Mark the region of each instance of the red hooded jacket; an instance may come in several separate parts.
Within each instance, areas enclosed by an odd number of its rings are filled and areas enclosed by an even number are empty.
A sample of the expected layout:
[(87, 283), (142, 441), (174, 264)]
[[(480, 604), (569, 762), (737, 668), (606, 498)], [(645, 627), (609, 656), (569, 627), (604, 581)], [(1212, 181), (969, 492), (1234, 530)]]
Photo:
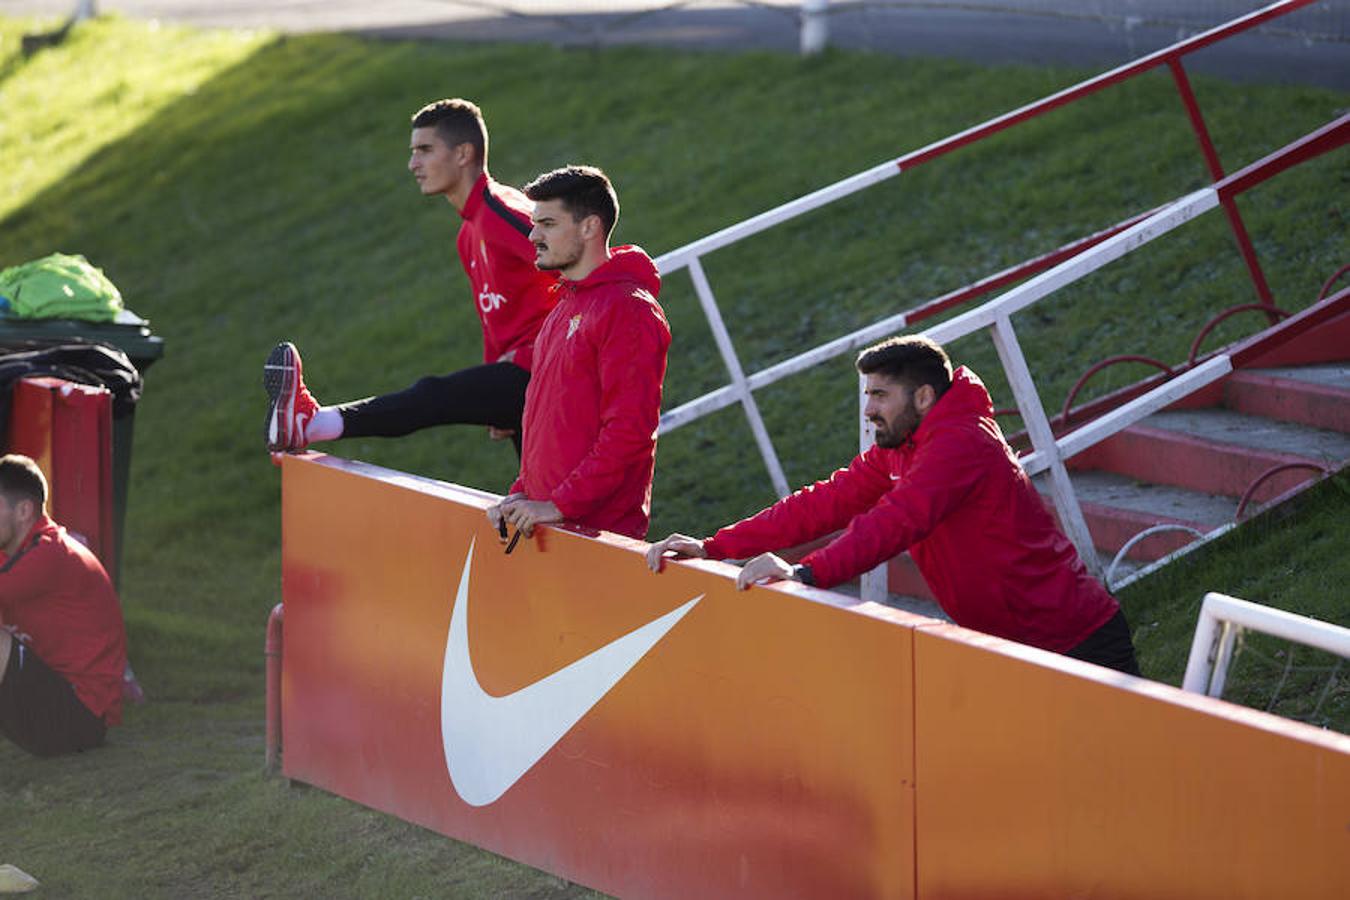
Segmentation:
[(1061, 532), (994, 422), (991, 399), (979, 378), (963, 366), (954, 373), (952, 385), (923, 418), (910, 440), (895, 450), (873, 446), (826, 480), (805, 488), (756, 515), (722, 529), (703, 543), (710, 558), (743, 558), (805, 542), (842, 528), (843, 534), (801, 560), (811, 566), (818, 586), (827, 587), (846, 581), (908, 549), (944, 610), (960, 625), (1056, 652), (1071, 650), (1114, 615), (1119, 605), (1087, 571), (1070, 541)]
[(71, 684), (80, 702), (111, 726), (120, 723), (122, 698), (122, 677), (126, 664), (126, 637), (119, 601), (104, 569), (94, 554), (44, 514), (27, 535), (19, 551), (0, 566), (0, 619), (50, 668)]
[(529, 371), (532, 367), (532, 348), (538, 330), (554, 303), (550, 290), (555, 279), (552, 274), (539, 271), (535, 265), (536, 251), (528, 236), (532, 227), (530, 214), (534, 204), (518, 190), (495, 182), (485, 171), (475, 183), (460, 214), (463, 220), (456, 243), (463, 269), (469, 277), (473, 299), (482, 329), (485, 363), (497, 362), (510, 352), (510, 361)]
[(555, 290), (559, 302), (545, 321), (535, 343), (534, 370), (526, 392), (521, 471), (510, 491), (525, 494), (530, 500), (551, 500), (568, 521), (637, 538), (645, 537), (648, 527), (656, 442), (670, 330), (658, 301), (660, 278), (653, 261), (639, 247), (623, 246), (611, 249), (611, 258), (581, 281), (558, 280)]

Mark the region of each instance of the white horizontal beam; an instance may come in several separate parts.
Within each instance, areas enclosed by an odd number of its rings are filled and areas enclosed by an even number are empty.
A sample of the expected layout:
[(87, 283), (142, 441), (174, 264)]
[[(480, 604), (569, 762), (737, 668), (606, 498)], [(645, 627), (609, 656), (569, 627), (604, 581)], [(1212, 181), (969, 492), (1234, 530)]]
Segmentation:
[(1301, 644), (1317, 648), (1350, 659), (1350, 628), (1250, 602), (1216, 592), (1206, 594), (1202, 607), (1202, 615), (1206, 612), (1215, 618)]
[(752, 389), (759, 389), (797, 372), (806, 370), (821, 362), (892, 335), (907, 326), (907, 313), (900, 313), (816, 347), (767, 368), (750, 376), (747, 381)]
[(1232, 371), (1231, 358), (1226, 354), (1214, 358), (1160, 385), (1131, 401), (1071, 432), (1056, 442), (1062, 456), (1068, 459), (1153, 413), (1223, 377)]
[[(858, 348), (902, 330), (907, 325), (907, 313), (899, 313), (866, 327), (818, 346), (746, 377), (746, 384), (752, 391), (760, 389), (797, 372), (803, 371), (831, 358)], [(710, 413), (734, 404), (740, 399), (733, 385), (727, 385), (702, 395), (663, 414), (660, 421), (660, 433), (666, 433)]]
[(1203, 601), (1182, 685), (1184, 690), (1199, 693), (1211, 693), (1211, 678), (1221, 680), (1227, 673), (1211, 671), (1211, 655), (1217, 638), (1225, 622), (1324, 650), (1350, 659), (1350, 629), (1333, 624), (1256, 604), (1216, 592), (1209, 592)]
[(691, 260), (769, 228), (781, 222), (788, 220), (900, 174), (900, 169), (894, 161), (888, 161), (733, 225), (658, 257), (655, 262), (663, 277), (687, 266)]
[[(924, 334), (936, 341), (944, 344), (994, 323), (1001, 314), (1009, 314), (1026, 307), (1052, 292), (1098, 269), (1142, 245), (1218, 205), (1217, 194), (1207, 187), (1185, 197), (1113, 237), (973, 310), (928, 329)], [(889, 335), (907, 326), (907, 313), (900, 313), (804, 352), (747, 377), (746, 384), (753, 391), (833, 357)], [(664, 434), (708, 414), (736, 403), (741, 398), (732, 386), (725, 386), (694, 399), (662, 415), (659, 432)], [(1022, 458), (1021, 463), (1030, 476), (1047, 467), (1049, 463), (1038, 453)], [(694, 257), (678, 263), (686, 266)], [(696, 246), (690, 245), (675, 254)]]
[(923, 334), (943, 346), (993, 324), (1001, 316), (1009, 316), (1061, 288), (1091, 273), (1218, 205), (1218, 194), (1211, 188), (1205, 188), (1184, 197), (1118, 234), (1040, 274), (981, 306), (927, 329)]
[[(1156, 411), (1222, 377), (1232, 371), (1231, 360), (1226, 354), (1212, 359), (1197, 367), (1158, 386), (1103, 416), (1067, 434), (1055, 442), (1061, 458), (1068, 459), (1130, 426)], [(1046, 454), (1038, 451), (1022, 456), (1018, 461), (1028, 476), (1035, 476), (1049, 467), (1050, 459)]]
[(728, 385), (698, 397), (662, 414), (660, 418), (658, 434), (664, 434), (716, 411), (735, 404), (740, 401), (739, 395), (733, 386)]

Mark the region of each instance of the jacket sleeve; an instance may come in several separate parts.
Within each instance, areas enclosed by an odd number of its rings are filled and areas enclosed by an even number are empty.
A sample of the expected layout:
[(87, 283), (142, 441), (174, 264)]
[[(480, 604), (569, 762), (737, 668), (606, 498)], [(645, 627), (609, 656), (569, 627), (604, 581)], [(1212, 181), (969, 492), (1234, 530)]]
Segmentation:
[(885, 467), (875, 448), (855, 458), (847, 468), (837, 470), (829, 478), (802, 489), (755, 515), (723, 528), (704, 542), (704, 551), (713, 559), (742, 558), (799, 544), (844, 527), (852, 519), (872, 506), (889, 488), (891, 483)]
[(654, 303), (635, 297), (616, 298), (598, 334), (597, 361), (600, 398), (599, 431), (590, 450), (552, 493), (550, 498), (567, 519), (583, 518), (609, 501), (633, 467), (650, 467), (658, 430), (663, 383), (671, 331)]
[(818, 586), (828, 587), (844, 582), (897, 555), (927, 536), (955, 509), (963, 503), (988, 470), (987, 449), (984, 443), (961, 428), (947, 428), (931, 436), (916, 449), (904, 474), (894, 481), (874, 505), (854, 518), (840, 536), (826, 546), (807, 555), (802, 562), (811, 566)]

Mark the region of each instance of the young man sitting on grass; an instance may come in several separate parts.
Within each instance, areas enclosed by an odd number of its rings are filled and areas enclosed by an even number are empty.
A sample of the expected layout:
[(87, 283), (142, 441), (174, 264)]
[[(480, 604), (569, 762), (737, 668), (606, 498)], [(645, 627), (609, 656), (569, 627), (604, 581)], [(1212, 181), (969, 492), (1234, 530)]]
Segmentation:
[(103, 744), (107, 726), (120, 723), (123, 672), (126, 665), (126, 636), (119, 603), (108, 575), (94, 554), (46, 515), (47, 484), (39, 467), (27, 456), (12, 454), (0, 457), (0, 609), (0, 733), (31, 754), (50, 756), (89, 749)]

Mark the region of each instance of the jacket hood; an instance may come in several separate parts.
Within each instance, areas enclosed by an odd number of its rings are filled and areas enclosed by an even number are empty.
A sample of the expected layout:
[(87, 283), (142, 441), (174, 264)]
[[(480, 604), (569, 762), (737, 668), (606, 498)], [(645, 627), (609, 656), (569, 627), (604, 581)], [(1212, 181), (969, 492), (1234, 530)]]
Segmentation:
[(623, 282), (636, 283), (655, 297), (659, 293), (661, 280), (654, 262), (642, 248), (634, 245), (622, 245), (611, 248), (609, 259), (585, 278), (575, 284), (578, 289), (586, 289), (613, 282)]
[(993, 418), (992, 401), (986, 387), (976, 374), (962, 365), (954, 371), (950, 387), (924, 417), (914, 436), (951, 421), (968, 421), (973, 418)]

